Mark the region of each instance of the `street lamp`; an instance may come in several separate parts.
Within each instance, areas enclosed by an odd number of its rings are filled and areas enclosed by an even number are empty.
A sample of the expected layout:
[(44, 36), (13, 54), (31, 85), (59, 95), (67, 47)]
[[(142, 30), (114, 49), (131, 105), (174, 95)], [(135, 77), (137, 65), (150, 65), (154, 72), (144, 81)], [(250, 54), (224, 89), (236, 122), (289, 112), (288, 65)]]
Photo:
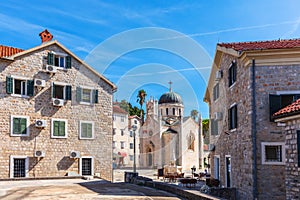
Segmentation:
[(134, 139), (133, 143), (134, 157), (133, 168), (133, 172), (136, 173), (136, 135), (135, 131), (137, 130), (137, 126), (136, 125), (132, 125), (132, 127), (131, 127), (133, 131), (133, 135)]

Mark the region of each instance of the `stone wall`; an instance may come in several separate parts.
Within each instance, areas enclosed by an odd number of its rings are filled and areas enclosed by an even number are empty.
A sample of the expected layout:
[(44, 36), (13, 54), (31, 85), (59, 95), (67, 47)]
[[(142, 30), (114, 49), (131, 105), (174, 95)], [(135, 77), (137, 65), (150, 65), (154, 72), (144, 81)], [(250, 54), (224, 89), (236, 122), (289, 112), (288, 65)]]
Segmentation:
[[(56, 45), (51, 45), (22, 56), (17, 58), (12, 63), (0, 63), (1, 70), (0, 79), (1, 96), (0, 107), (0, 144), (1, 148), (0, 161), (0, 179), (10, 178), (10, 156), (25, 156), (29, 157), (29, 166), (28, 177), (45, 177), (64, 176), (69, 172), (80, 174), (80, 159), (71, 159), (69, 156), (71, 150), (80, 151), (81, 157), (84, 156), (92, 157), (94, 162), (94, 173), (108, 180), (112, 180), (112, 94), (113, 92), (111, 86), (109, 85), (74, 58), (72, 58), (72, 68), (65, 70), (59, 70), (54, 74), (47, 73), (45, 69), (48, 51), (52, 51), (66, 53)], [(31, 79), (37, 78), (46, 80), (46, 87), (35, 87), (34, 96), (29, 98), (16, 97), (12, 95), (6, 94), (6, 77), (11, 75), (25, 77)], [(51, 87), (52, 81), (66, 83), (72, 86), (72, 100), (66, 101), (65, 105), (61, 107), (52, 106)], [(30, 133), (28, 137), (22, 137), (10, 136), (10, 131), (11, 125), (10, 121), (11, 115), (16, 115), (29, 116), (30, 126), (29, 125)], [(76, 86), (86, 86), (99, 90), (98, 97), (99, 103), (88, 105), (79, 104), (76, 100)], [(57, 139), (51, 138), (51, 118), (67, 119), (67, 138), (61, 138)], [(94, 121), (94, 139), (79, 139), (79, 120)], [(37, 128), (34, 124), (36, 119), (41, 119), (46, 120), (47, 124), (46, 128)], [(41, 158), (34, 157), (35, 150), (41, 150), (45, 152), (45, 157)]]
[(286, 175), (285, 179), (286, 189), (286, 199), (299, 199), (300, 197), (300, 166), (298, 166), (298, 159), (299, 149), (297, 149), (297, 133), (300, 129), (300, 119), (298, 118), (299, 119), (287, 121), (287, 125), (285, 130), (286, 138), (286, 166), (285, 171)]

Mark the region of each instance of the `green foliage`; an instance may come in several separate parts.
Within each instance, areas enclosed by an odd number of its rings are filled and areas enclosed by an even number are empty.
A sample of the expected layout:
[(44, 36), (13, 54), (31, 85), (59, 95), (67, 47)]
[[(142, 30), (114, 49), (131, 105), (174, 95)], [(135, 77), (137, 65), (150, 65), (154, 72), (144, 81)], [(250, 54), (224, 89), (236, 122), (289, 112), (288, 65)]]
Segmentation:
[(209, 119), (203, 119), (202, 121), (202, 125), (203, 131), (209, 131)]
[(190, 116), (191, 114), (191, 116), (195, 121), (197, 119), (198, 115), (198, 111), (196, 110), (192, 110)]
[(129, 103), (125, 100), (121, 100), (121, 102), (119, 104), (120, 108), (121, 108), (127, 112), (129, 113)]

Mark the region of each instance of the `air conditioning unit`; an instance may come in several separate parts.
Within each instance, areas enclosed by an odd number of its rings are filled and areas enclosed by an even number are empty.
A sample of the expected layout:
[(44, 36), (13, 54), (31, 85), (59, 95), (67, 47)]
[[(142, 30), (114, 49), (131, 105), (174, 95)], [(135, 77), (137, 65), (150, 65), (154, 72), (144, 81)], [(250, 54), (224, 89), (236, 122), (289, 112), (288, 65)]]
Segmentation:
[(59, 106), (60, 107), (64, 105), (64, 100), (60, 99), (53, 99), (53, 105), (55, 106)]
[(36, 120), (35, 122), (35, 126), (38, 127), (46, 127), (47, 125), (46, 120)]
[(34, 156), (37, 157), (45, 157), (45, 152), (40, 150), (39, 150), (35, 151), (35, 152)]
[(213, 144), (209, 144), (208, 147), (209, 152), (210, 151), (214, 151), (215, 149), (215, 145)]
[(222, 70), (218, 70), (215, 75), (215, 80), (218, 81), (222, 78), (223, 74)]
[(52, 73), (56, 73), (57, 71), (56, 67), (52, 65), (46, 65), (46, 71)]
[(215, 112), (214, 115), (214, 119), (217, 120), (222, 120), (222, 113), (220, 112)]
[(78, 151), (70, 151), (70, 158), (80, 158), (80, 152)]
[(34, 79), (34, 86), (46, 87), (45, 86), (46, 83), (45, 80), (39, 79)]

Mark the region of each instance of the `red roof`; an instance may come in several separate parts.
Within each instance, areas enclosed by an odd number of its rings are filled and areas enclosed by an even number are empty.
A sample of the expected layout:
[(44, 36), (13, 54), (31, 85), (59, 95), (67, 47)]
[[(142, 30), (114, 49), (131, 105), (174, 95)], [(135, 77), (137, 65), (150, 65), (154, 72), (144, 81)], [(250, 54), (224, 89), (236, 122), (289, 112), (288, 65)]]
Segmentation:
[(121, 108), (117, 105), (113, 105), (113, 113), (126, 114), (128, 114), (125, 110)]
[(280, 39), (279, 40), (265, 41), (246, 42), (232, 43), (220, 43), (217, 45), (223, 47), (227, 48), (231, 48), (237, 51), (257, 50), (268, 49), (278, 49), (291, 48), (300, 47), (300, 39), (290, 39), (286, 40)]
[(295, 114), (299, 114), (300, 112), (300, 99), (297, 100), (291, 104), (281, 109), (277, 112), (273, 114), (273, 117), (277, 118), (289, 115)]
[(11, 47), (0, 45), (0, 57), (8, 57), (18, 53), (24, 51), (24, 50), (12, 47)]

